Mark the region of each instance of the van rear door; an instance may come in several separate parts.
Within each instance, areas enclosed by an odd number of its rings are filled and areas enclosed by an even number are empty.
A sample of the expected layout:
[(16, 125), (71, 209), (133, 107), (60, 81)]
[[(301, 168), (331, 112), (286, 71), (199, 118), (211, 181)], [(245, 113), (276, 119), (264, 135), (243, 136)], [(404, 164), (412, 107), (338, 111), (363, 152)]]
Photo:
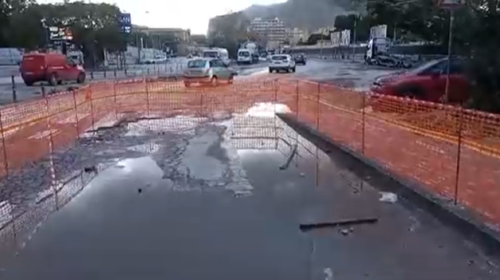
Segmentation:
[(45, 70), (45, 57), (44, 55), (36, 54), (30, 54), (23, 56), (23, 58), (20, 67), (21, 74), (25, 76), (39, 76), (44, 74)]

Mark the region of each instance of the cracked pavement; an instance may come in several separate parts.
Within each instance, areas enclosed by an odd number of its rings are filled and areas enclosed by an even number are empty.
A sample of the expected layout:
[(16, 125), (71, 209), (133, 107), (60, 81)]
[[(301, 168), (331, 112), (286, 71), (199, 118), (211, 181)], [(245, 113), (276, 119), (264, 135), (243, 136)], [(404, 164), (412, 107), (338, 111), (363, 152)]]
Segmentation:
[[(1, 258), (0, 275), (1, 279), (167, 279), (324, 279), (499, 279), (498, 266), (454, 231), (407, 202), (385, 203), (379, 201), (383, 181), (358, 163), (336, 150), (325, 154), (274, 115), (274, 105), (260, 104), (245, 114), (215, 114), (208, 116), (179, 116), (123, 122), (118, 126), (84, 134), (71, 147), (26, 169), (11, 180), (25, 180), (10, 191), (14, 211), (29, 210), (13, 225), (7, 225), (0, 233)], [(377, 224), (319, 230), (306, 234), (299, 231), (299, 223), (365, 217), (369, 215), (380, 218)], [(54, 167), (59, 181), (68, 183), (56, 187), (58, 196), (50, 196), (50, 166)], [(286, 170), (280, 170), (292, 145), (297, 145), (297, 151)], [(9, 248), (13, 255), (7, 255), (4, 245), (13, 239), (19, 246)]]

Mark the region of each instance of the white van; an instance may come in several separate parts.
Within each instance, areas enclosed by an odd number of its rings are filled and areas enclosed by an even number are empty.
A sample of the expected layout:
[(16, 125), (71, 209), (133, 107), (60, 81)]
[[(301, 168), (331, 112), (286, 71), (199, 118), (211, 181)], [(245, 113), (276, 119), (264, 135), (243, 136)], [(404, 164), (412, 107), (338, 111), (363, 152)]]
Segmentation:
[(253, 53), (248, 49), (240, 49), (238, 50), (237, 59), (237, 63), (240, 64), (252, 64), (253, 62)]
[(203, 52), (203, 57), (206, 58), (217, 58), (221, 60), (227, 66), (229, 66), (230, 62), (230, 61), (227, 49), (221, 48), (215, 48), (211, 49), (208, 49), (204, 51)]

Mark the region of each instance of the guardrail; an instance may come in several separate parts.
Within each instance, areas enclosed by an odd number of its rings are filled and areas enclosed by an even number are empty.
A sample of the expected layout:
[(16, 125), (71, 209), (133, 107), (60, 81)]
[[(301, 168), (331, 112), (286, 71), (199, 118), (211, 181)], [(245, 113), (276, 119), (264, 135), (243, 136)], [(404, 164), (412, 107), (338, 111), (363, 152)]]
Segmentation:
[[(122, 69), (117, 69), (97, 71), (89, 70), (86, 73), (86, 82), (89, 83), (112, 79), (125, 79), (145, 77), (167, 77), (180, 76), (186, 68), (188, 64), (178, 62), (180, 63), (169, 63), (142, 65), (137, 65), (133, 67)], [(57, 92), (62, 91), (69, 87), (78, 87), (80, 86), (73, 81), (65, 82), (61, 85), (56, 86), (52, 86), (45, 82), (40, 82), (33, 86), (29, 87), (25, 86), (20, 74), (16, 74), (8, 77), (0, 78), (4, 89), (0, 89), (0, 93), (3, 97), (0, 102), (4, 104), (14, 102), (12, 103), (53, 94)], [(24, 94), (28, 91), (32, 92), (32, 94)]]
[[(219, 87), (185, 88), (181, 82), (155, 78), (142, 78), (117, 81), (102, 81), (76, 90), (64, 92), (36, 100), (14, 104), (0, 108), (0, 250), (5, 251), (23, 244), (23, 239), (51, 212), (59, 209), (84, 187), (92, 177), (92, 172), (100, 168), (93, 156), (84, 152), (88, 141), (101, 141), (98, 129), (107, 123), (115, 124), (130, 117), (160, 119), (178, 115), (209, 117), (221, 113), (244, 113), (256, 103), (267, 102), (287, 105), (292, 116), (314, 128), (336, 142), (363, 155), (394, 173), (418, 184), (450, 206), (464, 206), (492, 225), (500, 226), (500, 116), (444, 105), (407, 99), (362, 93), (329, 85), (299, 80), (250, 79)], [(169, 122), (177, 122), (170, 117)]]

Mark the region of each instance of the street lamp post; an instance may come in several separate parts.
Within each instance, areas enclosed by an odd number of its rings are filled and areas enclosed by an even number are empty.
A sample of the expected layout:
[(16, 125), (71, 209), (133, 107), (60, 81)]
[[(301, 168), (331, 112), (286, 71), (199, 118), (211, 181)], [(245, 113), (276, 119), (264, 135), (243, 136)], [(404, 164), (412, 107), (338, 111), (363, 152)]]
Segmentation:
[(447, 56), (448, 60), (446, 74), (446, 81), (444, 98), (444, 102), (447, 103), (449, 99), (449, 95), (450, 77), (450, 66), (451, 62), (452, 44), (453, 33), (454, 17), (454, 12), (452, 8), (448, 11), (450, 12), (449, 23), (448, 45), (448, 52)]
[(50, 36), (48, 26), (46, 24), (46, 19), (44, 18), (43, 17), (40, 21), (41, 25), (42, 25), (45, 43), (45, 48), (47, 49), (49, 48), (50, 40)]

